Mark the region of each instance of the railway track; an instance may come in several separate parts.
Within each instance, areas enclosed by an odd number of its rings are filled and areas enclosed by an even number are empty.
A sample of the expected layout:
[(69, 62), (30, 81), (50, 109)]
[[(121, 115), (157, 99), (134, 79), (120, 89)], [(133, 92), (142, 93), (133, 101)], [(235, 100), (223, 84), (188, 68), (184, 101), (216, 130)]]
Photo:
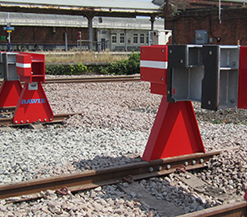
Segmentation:
[[(93, 83), (112, 82), (136, 82), (140, 81), (140, 75), (127, 75), (123, 76), (103, 76), (91, 77), (73, 78), (62, 78), (50, 79), (46, 79), (45, 84), (58, 83)], [(0, 86), (2, 83), (2, 81), (0, 81)]]
[[(42, 124), (51, 123), (60, 123), (65, 119), (69, 118), (69, 117), (80, 113), (70, 113), (68, 114), (57, 114), (53, 116), (53, 121), (46, 122), (42, 122)], [(14, 124), (13, 122), (13, 118), (0, 118), (0, 127), (5, 127), (20, 126), (31, 125), (29, 124)]]
[(182, 217), (246, 217), (247, 215), (247, 201), (243, 201), (245, 200), (242, 201), (229, 204), (222, 205), (200, 211), (194, 212), (179, 216)]
[[(212, 156), (221, 153), (219, 151), (203, 154), (198, 154), (165, 159), (149, 162), (141, 162), (137, 164), (129, 164), (125, 166), (114, 168), (91, 171), (68, 175), (30, 181), (8, 185), (0, 186), (0, 199), (9, 198), (18, 196), (22, 196), (17, 202), (25, 201), (26, 200), (44, 197), (38, 192), (43, 191), (48, 189), (55, 190), (61, 189), (66, 191), (67, 189), (73, 192), (94, 188), (98, 186), (123, 182), (125, 181), (129, 182), (136, 180), (158, 176), (169, 174), (181, 169), (191, 170), (205, 167), (204, 164)], [(188, 214), (181, 216), (185, 217), (208, 216), (247, 216), (247, 201), (241, 201), (235, 203), (227, 204)], [(123, 76), (119, 80), (99, 79), (99, 81), (92, 79), (50, 79), (46, 80), (46, 83), (69, 83), (73, 82), (75, 83), (98, 82), (111, 82), (134, 81), (132, 80), (121, 80)], [(52, 123), (61, 122), (63, 119), (76, 114), (60, 114), (54, 116), (54, 120)], [(9, 126), (13, 125), (12, 118), (3, 118), (0, 122), (0, 126), (8, 125)], [(13, 112), (15, 108), (6, 108), (2, 111), (2, 115), (5, 111), (6, 113)], [(138, 77), (133, 80), (138, 81)], [(186, 163), (187, 167), (183, 167)]]
[(222, 150), (212, 152), (204, 153), (198, 153), (162, 159), (154, 160), (149, 162), (145, 161), (141, 162), (107, 169), (95, 170), (91, 171), (59, 176), (55, 177), (47, 178), (36, 180), (27, 181), (15, 184), (5, 185), (0, 186), (0, 199), (38, 193), (47, 189), (54, 190), (62, 188), (65, 186), (71, 191), (76, 191), (94, 188), (100, 186), (110, 184), (118, 183), (124, 179), (129, 182), (130, 181), (164, 175), (174, 172), (185, 165), (187, 165), (185, 170), (190, 170), (197, 169), (205, 167), (205, 163), (213, 156), (219, 154)]
[[(20, 202), (36, 199), (44, 197), (44, 194), (40, 193), (40, 192), (48, 190), (56, 190), (57, 193), (63, 194), (67, 194), (68, 191), (75, 192), (82, 190), (91, 189), (100, 186), (125, 182), (131, 183), (135, 180), (137, 180), (165, 175), (180, 171), (181, 169), (185, 169), (184, 165), (187, 165), (185, 170), (192, 170), (205, 167), (205, 163), (213, 156), (221, 153), (222, 150), (205, 153), (199, 153), (163, 159), (156, 160), (149, 162), (140, 162), (112, 168), (89, 171), (47, 178), (0, 186), (0, 199), (5, 199), (7, 203)], [(180, 217), (197, 217), (206, 216), (211, 217), (215, 216), (220, 217), (242, 217), (247, 216), (247, 201), (242, 200), (238, 202), (223, 205), (183, 215)]]
[(110, 82), (131, 82), (140, 81), (140, 76), (138, 75), (127, 75), (125, 76), (111, 76), (97, 77), (93, 77), (75, 78), (69, 78), (51, 79), (46, 79), (46, 83), (48, 84), (51, 83), (93, 83)]

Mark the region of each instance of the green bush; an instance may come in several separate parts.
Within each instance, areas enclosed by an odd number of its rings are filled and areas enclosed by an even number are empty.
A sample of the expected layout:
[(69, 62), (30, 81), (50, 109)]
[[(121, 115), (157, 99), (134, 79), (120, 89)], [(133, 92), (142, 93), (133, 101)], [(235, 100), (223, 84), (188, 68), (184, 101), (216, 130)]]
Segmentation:
[(106, 74), (121, 75), (128, 75), (133, 74), (140, 73), (140, 53), (132, 53), (129, 58), (128, 60), (124, 60), (112, 63), (110, 63), (110, 65), (104, 67), (102, 66), (97, 67), (99, 68), (93, 67), (95, 68), (90, 68), (90, 70), (96, 70), (96, 72), (98, 72), (102, 74)]
[(46, 74), (53, 75), (78, 75), (83, 74), (88, 71), (94, 72), (102, 74), (121, 75), (129, 75), (133, 74), (140, 73), (140, 53), (132, 53), (129, 58), (128, 60), (124, 60), (116, 62), (113, 62), (108, 65), (104, 66), (100, 65), (91, 66), (87, 67), (81, 63), (76, 64), (78, 65), (72, 65), (64, 66), (60, 64), (59, 65), (51, 66), (46, 66)]
[(71, 71), (71, 75), (75, 75), (84, 74), (87, 70), (87, 66), (86, 66), (81, 63), (79, 63), (75, 66), (70, 65)]
[(66, 66), (60, 65), (62, 64), (51, 66), (47, 65), (45, 70), (46, 72), (46, 74), (53, 75), (77, 75), (84, 74), (87, 70), (87, 66), (83, 65), (82, 63), (78, 63), (78, 64), (74, 66), (75, 65), (70, 65)]
[(67, 74), (66, 71), (67, 68), (60, 64), (59, 65), (51, 66), (47, 66), (46, 64), (45, 69), (46, 74), (53, 75), (60, 75)]

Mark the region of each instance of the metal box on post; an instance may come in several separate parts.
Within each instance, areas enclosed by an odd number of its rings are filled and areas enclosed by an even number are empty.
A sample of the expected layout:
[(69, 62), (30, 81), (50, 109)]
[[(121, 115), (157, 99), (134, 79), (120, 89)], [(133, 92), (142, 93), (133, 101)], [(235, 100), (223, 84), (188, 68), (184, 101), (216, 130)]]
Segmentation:
[(168, 63), (167, 86), (167, 98), (168, 102), (185, 101), (201, 101), (201, 82), (203, 78), (204, 74), (204, 67), (202, 63), (202, 45), (168, 45)]
[(208, 34), (207, 30), (196, 30), (195, 33), (195, 43), (198, 44), (207, 44), (208, 42)]
[(212, 45), (208, 45), (203, 47), (203, 61), (205, 73), (202, 83), (202, 97), (201, 101), (202, 103), (201, 107), (207, 109), (212, 110), (216, 110), (220, 109), (225, 108), (237, 107), (238, 103), (238, 87), (239, 65), (239, 46)]

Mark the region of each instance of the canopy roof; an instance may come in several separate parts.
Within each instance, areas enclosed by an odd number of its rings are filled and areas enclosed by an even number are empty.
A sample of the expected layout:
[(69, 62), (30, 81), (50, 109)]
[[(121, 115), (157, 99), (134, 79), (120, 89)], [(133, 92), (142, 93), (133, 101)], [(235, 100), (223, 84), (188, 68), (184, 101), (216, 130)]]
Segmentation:
[(62, 14), (78, 15), (93, 16), (125, 17), (146, 16), (163, 16), (163, 6), (159, 4), (155, 4), (156, 1), (145, 2), (130, 0), (74, 0), (61, 0), (57, 1), (51, 0), (35, 0), (37, 1), (29, 0), (5, 0), (0, 2), (0, 11), (19, 12), (39, 13)]
[[(45, 14), (22, 13), (2, 12), (0, 14), (0, 25), (4, 26), (8, 23), (11, 23), (12, 26), (33, 26), (56, 27), (79, 27), (86, 28), (88, 24), (87, 18), (81, 16), (73, 15), (67, 15)], [(146, 30), (150, 30), (150, 18), (122, 18), (116, 17), (118, 18), (108, 17), (94, 17), (92, 21), (92, 27), (100, 29), (133, 29)], [(154, 23), (154, 30), (164, 30), (164, 19), (156, 19)]]

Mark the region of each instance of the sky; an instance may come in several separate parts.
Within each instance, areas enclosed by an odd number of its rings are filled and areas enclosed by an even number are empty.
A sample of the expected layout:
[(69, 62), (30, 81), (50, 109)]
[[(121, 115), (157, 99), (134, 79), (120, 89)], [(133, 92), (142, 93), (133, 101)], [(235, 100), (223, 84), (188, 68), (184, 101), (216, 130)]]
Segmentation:
[(124, 0), (127, 1), (134, 1), (147, 2), (152, 2), (152, 0)]

